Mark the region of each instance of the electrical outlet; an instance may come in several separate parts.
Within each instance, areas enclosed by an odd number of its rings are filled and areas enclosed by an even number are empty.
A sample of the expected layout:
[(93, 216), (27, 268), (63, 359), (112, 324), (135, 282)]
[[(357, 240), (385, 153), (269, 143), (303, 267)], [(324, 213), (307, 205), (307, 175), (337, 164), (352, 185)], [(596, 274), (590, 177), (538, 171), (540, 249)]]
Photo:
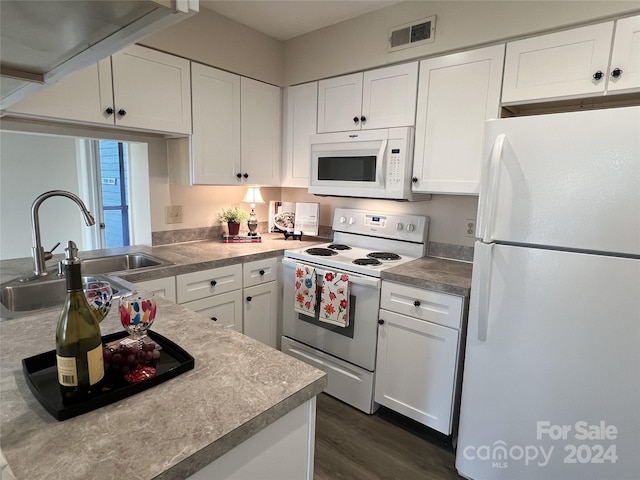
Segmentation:
[(474, 219), (467, 219), (466, 222), (465, 227), (465, 231), (464, 235), (467, 237), (475, 237), (476, 224), (476, 220)]
[(182, 214), (182, 206), (165, 206), (165, 223), (169, 224), (182, 223), (183, 219)]

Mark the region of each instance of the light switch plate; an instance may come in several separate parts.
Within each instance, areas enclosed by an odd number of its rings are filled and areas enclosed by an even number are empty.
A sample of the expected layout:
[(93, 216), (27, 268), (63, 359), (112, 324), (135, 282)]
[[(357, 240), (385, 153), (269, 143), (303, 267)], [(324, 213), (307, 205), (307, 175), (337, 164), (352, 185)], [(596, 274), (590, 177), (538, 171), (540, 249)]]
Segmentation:
[(165, 223), (169, 224), (182, 223), (183, 219), (182, 214), (183, 214), (182, 210), (182, 206), (165, 206)]

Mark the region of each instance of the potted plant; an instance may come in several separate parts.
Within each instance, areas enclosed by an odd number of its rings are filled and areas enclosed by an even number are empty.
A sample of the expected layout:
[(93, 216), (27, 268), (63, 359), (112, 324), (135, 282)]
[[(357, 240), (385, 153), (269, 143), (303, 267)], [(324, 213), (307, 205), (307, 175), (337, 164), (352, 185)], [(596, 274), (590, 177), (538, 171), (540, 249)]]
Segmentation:
[(238, 235), (240, 226), (241, 223), (248, 220), (248, 214), (243, 211), (238, 207), (234, 207), (226, 210), (224, 208), (220, 216), (222, 221), (226, 222), (228, 225), (229, 235), (231, 236)]

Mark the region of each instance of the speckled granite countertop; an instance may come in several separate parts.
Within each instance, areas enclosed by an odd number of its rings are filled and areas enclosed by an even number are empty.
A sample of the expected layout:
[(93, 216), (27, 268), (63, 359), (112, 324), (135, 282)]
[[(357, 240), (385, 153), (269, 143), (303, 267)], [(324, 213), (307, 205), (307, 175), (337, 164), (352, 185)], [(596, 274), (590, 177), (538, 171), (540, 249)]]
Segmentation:
[(425, 257), (382, 271), (380, 275), (382, 279), (452, 294), (468, 297), (470, 293), (471, 284), (472, 264), (466, 262), (429, 257)]
[[(121, 247), (110, 249), (88, 251), (79, 253), (80, 258), (85, 259), (123, 253), (141, 252), (150, 254), (171, 263), (170, 265), (146, 268), (127, 272), (117, 272), (113, 274), (130, 282), (145, 281), (243, 262), (258, 260), (283, 254), (284, 250), (308, 247), (319, 243), (326, 242), (325, 238), (307, 237), (302, 241), (290, 239), (286, 240), (282, 235), (272, 234), (263, 234), (261, 243), (224, 243), (220, 240), (199, 241), (150, 247), (144, 246)], [(26, 274), (32, 270), (32, 261), (31, 257), (0, 261), (0, 271), (1, 281), (5, 282)], [(58, 254), (46, 263), (49, 269), (55, 269), (56, 262), (64, 258), (64, 254)]]
[[(180, 345), (195, 358), (195, 368), (173, 379), (119, 402), (62, 422), (56, 421), (36, 400), (27, 386), (22, 372), (21, 359), (55, 348), (54, 335), (58, 312), (51, 311), (0, 323), (0, 405), (0, 435), (2, 451), (18, 480), (43, 478), (64, 480), (98, 478), (157, 479), (184, 479), (322, 391), (326, 385), (325, 373), (230, 329), (218, 326), (204, 317), (161, 298), (154, 330)], [(101, 324), (103, 335), (121, 330), (116, 311), (112, 310)]]

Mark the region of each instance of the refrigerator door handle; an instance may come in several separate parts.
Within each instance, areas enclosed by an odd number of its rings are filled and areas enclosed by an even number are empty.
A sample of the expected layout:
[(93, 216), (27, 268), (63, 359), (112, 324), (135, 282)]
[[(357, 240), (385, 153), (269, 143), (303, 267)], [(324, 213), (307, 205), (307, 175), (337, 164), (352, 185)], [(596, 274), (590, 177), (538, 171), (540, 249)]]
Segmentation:
[(489, 161), (487, 174), (483, 179), (480, 192), (479, 206), (477, 224), (480, 237), (486, 244), (492, 241), (491, 233), (493, 216), (497, 190), (499, 167), (503, 151), (506, 138), (506, 134), (501, 134), (496, 137)]
[(472, 284), (470, 311), (469, 313), (470, 319), (476, 319), (477, 323), (477, 337), (479, 341), (483, 342), (487, 340), (489, 305), (490, 283), (492, 259), (492, 252), (494, 244), (485, 244), (479, 241), (475, 245), (474, 272), (474, 278), (477, 271), (477, 276)]

